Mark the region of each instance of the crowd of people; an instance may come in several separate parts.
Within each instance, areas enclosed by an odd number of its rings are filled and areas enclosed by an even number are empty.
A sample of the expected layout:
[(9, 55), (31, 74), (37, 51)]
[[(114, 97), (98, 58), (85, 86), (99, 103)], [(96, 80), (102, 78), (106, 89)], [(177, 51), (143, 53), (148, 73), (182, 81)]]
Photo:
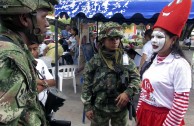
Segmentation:
[[(9, 1), (3, 0), (1, 3), (5, 7), (0, 9), (0, 21), (1, 25), (0, 36), (0, 83), (0, 125), (19, 126), (52, 126), (51, 121), (46, 114), (46, 104), (48, 97), (49, 88), (57, 86), (55, 80), (49, 70), (46, 62), (43, 57), (49, 57), (51, 61), (50, 65), (54, 68), (56, 60), (62, 60), (61, 65), (82, 64), (77, 72), (83, 71), (83, 82), (81, 94), (81, 100), (83, 103), (86, 116), (91, 122), (90, 126), (107, 126), (110, 124), (113, 126), (129, 126), (129, 118), (135, 117), (136, 126), (181, 126), (185, 125), (184, 116), (188, 108), (191, 83), (191, 67), (179, 45), (179, 40), (181, 33), (190, 13), (191, 5), (191, 0), (183, 0), (181, 1), (175, 0), (170, 4), (164, 7), (152, 29), (145, 30), (144, 37), (146, 42), (142, 50), (142, 56), (134, 50), (124, 48), (122, 41), (123, 36), (122, 27), (118, 23), (112, 22), (107, 22), (102, 25), (98, 34), (97, 31), (90, 31), (88, 42), (85, 35), (80, 40), (79, 31), (75, 26), (66, 25), (64, 30), (61, 31), (58, 47), (58, 56), (55, 55), (56, 45), (51, 36), (47, 36), (47, 28), (49, 24), (46, 17), (53, 8), (57, 1), (38, 0), (39, 2), (29, 0), (21, 1), (17, 0)], [(133, 104), (134, 96), (139, 94), (137, 106)], [(138, 56), (138, 62), (135, 62)], [(45, 36), (44, 40), (42, 36)]]
[[(81, 62), (80, 64), (85, 64), (85, 62), (89, 61), (94, 54), (97, 53), (98, 49), (97, 51), (98, 46), (96, 41), (97, 33), (98, 32), (92, 31), (90, 32), (89, 37), (89, 41), (87, 41), (87, 37), (85, 36), (82, 37), (82, 39), (80, 39), (78, 29), (75, 27), (71, 27), (71, 26), (67, 24), (64, 30), (61, 30), (61, 34), (59, 39), (58, 42), (58, 55), (59, 65), (71, 65), (73, 64), (78, 65), (79, 63), (78, 59), (80, 58)], [(47, 35), (42, 43), (42, 44), (39, 45), (39, 57), (41, 57), (41, 59), (45, 59), (45, 57), (48, 57), (52, 59), (52, 63), (51, 61), (52, 66), (55, 66), (55, 43), (53, 39), (52, 40), (53, 36), (54, 35), (51, 34)], [(84, 65), (83, 67), (79, 69), (82, 70), (83, 70)], [(81, 56), (81, 57), (78, 56), (82, 55)]]

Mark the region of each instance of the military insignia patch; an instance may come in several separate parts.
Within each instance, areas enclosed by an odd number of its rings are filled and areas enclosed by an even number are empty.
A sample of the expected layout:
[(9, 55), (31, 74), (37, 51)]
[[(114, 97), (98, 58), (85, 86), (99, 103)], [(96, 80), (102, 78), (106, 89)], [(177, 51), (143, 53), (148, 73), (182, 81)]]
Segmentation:
[(25, 107), (26, 105), (27, 97), (27, 93), (26, 84), (23, 82), (21, 85), (21, 86), (16, 96), (16, 100), (19, 108), (21, 107)]

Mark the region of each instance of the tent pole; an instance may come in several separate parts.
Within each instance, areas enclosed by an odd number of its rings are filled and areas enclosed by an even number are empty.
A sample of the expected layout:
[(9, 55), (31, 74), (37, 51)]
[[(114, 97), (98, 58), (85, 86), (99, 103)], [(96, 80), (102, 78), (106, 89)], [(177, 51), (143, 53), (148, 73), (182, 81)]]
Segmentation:
[(97, 34), (97, 40), (95, 41), (98, 41), (98, 20), (97, 22), (97, 30), (96, 28)]
[(55, 25), (55, 76), (56, 86), (58, 89), (58, 17), (55, 17), (55, 21), (54, 19)]
[(79, 41), (78, 54), (78, 71), (80, 67), (80, 59), (81, 55), (80, 57), (81, 47), (82, 42), (81, 44), (82, 37), (81, 39), (82, 35), (82, 23), (83, 19), (82, 21), (79, 17), (78, 19), (78, 23), (79, 31)]
[(78, 71), (80, 67), (80, 48), (81, 42), (81, 38), (80, 34), (81, 36), (80, 27), (80, 18), (77, 19), (78, 24), (77, 25), (79, 33), (79, 37), (78, 48), (78, 60), (77, 58), (78, 62), (77, 60), (78, 64)]

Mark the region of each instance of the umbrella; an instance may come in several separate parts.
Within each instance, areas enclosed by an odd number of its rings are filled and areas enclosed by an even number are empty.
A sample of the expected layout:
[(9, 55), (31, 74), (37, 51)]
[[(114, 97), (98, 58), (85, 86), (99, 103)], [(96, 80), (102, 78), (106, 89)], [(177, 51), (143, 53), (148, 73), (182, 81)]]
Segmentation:
[[(62, 0), (61, 3), (55, 6), (55, 16), (59, 16), (64, 14), (69, 17), (75, 17), (92, 19), (96, 21), (114, 21), (119, 23), (123, 23), (124, 22), (129, 24), (130, 23), (137, 23), (135, 24), (142, 23), (146, 24), (149, 23), (154, 23), (156, 20), (163, 7), (169, 4), (172, 0)], [(188, 20), (192, 20), (194, 16), (194, 7), (192, 7), (191, 12)]]

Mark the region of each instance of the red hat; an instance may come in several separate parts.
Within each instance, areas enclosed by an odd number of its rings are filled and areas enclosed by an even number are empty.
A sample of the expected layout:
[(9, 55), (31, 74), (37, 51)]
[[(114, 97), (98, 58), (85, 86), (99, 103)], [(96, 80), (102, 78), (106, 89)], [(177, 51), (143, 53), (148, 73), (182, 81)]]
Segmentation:
[(44, 41), (50, 41), (54, 42), (54, 41), (50, 36), (46, 36), (44, 39)]
[(93, 30), (94, 35), (96, 33), (98, 32), (95, 30)]
[(158, 18), (156, 23), (155, 24), (153, 28), (159, 27), (164, 29), (180, 37), (182, 30), (188, 18), (191, 8), (192, 1), (190, 0), (175, 0), (168, 5), (169, 6), (164, 7)]

